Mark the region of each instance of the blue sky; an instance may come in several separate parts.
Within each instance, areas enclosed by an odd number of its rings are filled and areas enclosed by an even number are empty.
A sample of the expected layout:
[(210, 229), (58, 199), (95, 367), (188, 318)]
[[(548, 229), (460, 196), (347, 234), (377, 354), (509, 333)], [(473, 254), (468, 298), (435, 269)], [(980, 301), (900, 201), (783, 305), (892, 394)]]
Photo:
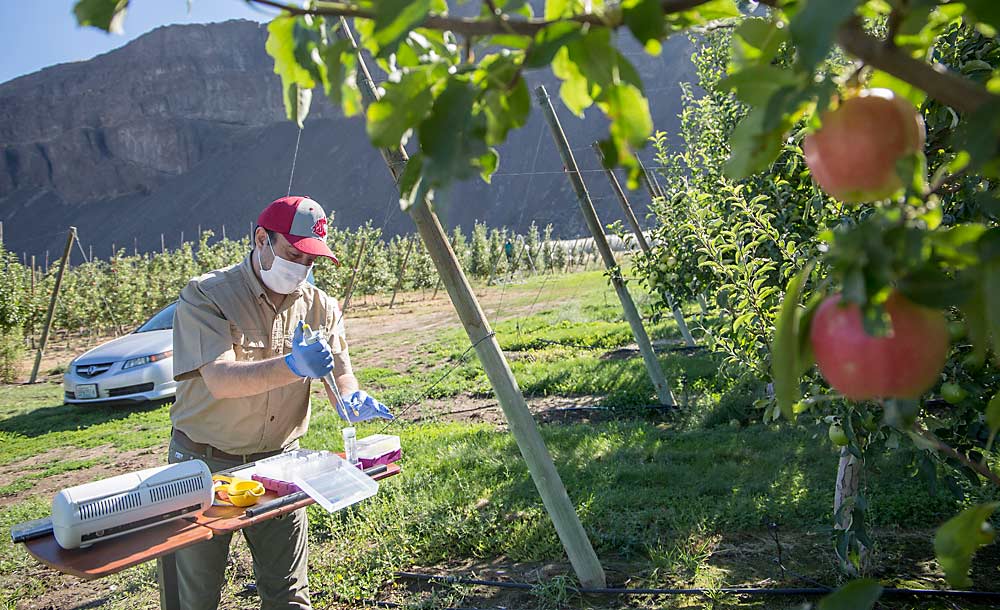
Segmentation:
[(82, 28), (77, 25), (72, 12), (75, 0), (0, 0), (0, 36), (5, 50), (0, 61), (0, 83), (56, 64), (88, 59), (123, 45), (132, 39), (161, 25), (176, 23), (204, 23), (239, 18), (267, 21), (275, 11), (251, 8), (242, 0), (192, 0), (189, 12), (187, 0), (132, 0), (124, 23), (125, 35), (111, 35), (94, 28)]

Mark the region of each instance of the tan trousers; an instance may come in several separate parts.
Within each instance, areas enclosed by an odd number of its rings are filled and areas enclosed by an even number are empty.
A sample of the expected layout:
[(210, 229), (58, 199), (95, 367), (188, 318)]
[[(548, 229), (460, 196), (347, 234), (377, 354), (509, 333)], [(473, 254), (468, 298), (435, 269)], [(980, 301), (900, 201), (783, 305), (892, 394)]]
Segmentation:
[[(253, 567), (262, 610), (307, 610), (311, 608), (308, 590), (307, 559), (307, 518), (305, 508), (242, 529), (253, 558)], [(185, 610), (215, 610), (219, 604), (232, 534), (216, 536), (212, 539), (175, 552), (180, 606)], [(239, 465), (238, 464), (198, 455), (178, 446), (172, 441), (169, 448), (169, 462), (174, 463), (192, 459), (202, 459), (213, 473)]]

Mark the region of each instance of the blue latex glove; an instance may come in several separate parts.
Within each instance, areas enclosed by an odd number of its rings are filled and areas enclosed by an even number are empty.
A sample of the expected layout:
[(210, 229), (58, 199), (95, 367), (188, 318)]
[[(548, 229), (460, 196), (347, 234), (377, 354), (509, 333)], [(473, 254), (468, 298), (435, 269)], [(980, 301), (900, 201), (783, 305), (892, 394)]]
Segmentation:
[(303, 339), (303, 322), (299, 321), (292, 340), (292, 352), (285, 357), (285, 361), (290, 370), (300, 377), (321, 378), (333, 371), (333, 356), (330, 348), (325, 339), (307, 345)]
[[(377, 417), (390, 420), (395, 419), (386, 406), (363, 391), (359, 390), (341, 398), (347, 411), (346, 416), (346, 420), (352, 423), (372, 419)], [(340, 409), (337, 410), (342, 419), (345, 419), (345, 414), (340, 412)]]

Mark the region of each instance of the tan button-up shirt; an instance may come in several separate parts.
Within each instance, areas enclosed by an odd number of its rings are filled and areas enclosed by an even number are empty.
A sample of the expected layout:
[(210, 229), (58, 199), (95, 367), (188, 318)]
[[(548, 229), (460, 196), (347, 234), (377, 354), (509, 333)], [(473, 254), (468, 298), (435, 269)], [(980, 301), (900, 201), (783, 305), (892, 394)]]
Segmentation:
[(192, 279), (181, 292), (173, 323), (173, 356), (174, 378), (179, 384), (170, 414), (173, 426), (195, 441), (238, 455), (277, 450), (306, 434), (310, 414), (309, 379), (304, 379), (261, 394), (238, 398), (215, 399), (198, 371), (202, 367), (232, 350), (237, 361), (258, 361), (289, 353), (296, 324), (302, 319), (314, 329), (326, 329), (339, 374), (350, 368), (345, 331), (336, 300), (311, 284), (305, 285), (286, 297), (277, 311), (253, 271), (249, 255), (242, 263)]

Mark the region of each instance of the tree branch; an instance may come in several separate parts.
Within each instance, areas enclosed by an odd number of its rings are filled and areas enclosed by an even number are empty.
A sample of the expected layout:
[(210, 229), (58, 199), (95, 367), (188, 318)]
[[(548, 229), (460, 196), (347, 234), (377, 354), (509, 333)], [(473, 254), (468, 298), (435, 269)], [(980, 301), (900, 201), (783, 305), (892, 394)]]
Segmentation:
[[(911, 57), (893, 44), (891, 40), (883, 41), (865, 32), (860, 19), (855, 17), (839, 29), (837, 43), (847, 52), (871, 66), (916, 86), (927, 93), (930, 97), (963, 113), (970, 113), (987, 103), (1000, 100), (1000, 96), (990, 93), (984, 88), (972, 81), (950, 72), (940, 64), (932, 65)], [(759, 0), (761, 4), (780, 9), (782, 0)]]
[(932, 65), (911, 57), (901, 50), (865, 32), (859, 20), (855, 19), (842, 27), (838, 34), (837, 41), (844, 50), (871, 66), (890, 74), (923, 90), (932, 98), (963, 113), (970, 113), (987, 103), (1000, 100), (1000, 96), (989, 93), (986, 89), (970, 80), (949, 71), (940, 64)]
[[(572, 22), (616, 29), (624, 25), (623, 16), (619, 8), (602, 15), (582, 14), (555, 20), (531, 19), (510, 19), (505, 15), (499, 15), (495, 18), (487, 19), (454, 17), (429, 13), (418, 26), (437, 30), (447, 30), (470, 36), (483, 36), (507, 34), (514, 34), (532, 37), (543, 28), (558, 22)], [(318, 1), (311, 9), (306, 9), (275, 0), (246, 0), (249, 2), (280, 9), (294, 15), (313, 15), (336, 16), (374, 19), (375, 11), (346, 3)], [(661, 6), (665, 15), (693, 9), (710, 0), (662, 0)]]
[[(987, 103), (1000, 100), (1000, 96), (988, 92), (984, 87), (949, 71), (941, 65), (932, 65), (913, 58), (900, 49), (865, 32), (860, 18), (854, 18), (840, 29), (837, 39), (843, 49), (867, 64), (912, 84), (926, 92), (929, 96), (964, 113), (970, 113)], [(489, 19), (456, 17), (436, 14), (428, 14), (418, 27), (450, 31), (472, 37), (511, 34), (532, 37), (545, 27), (560, 22), (572, 22), (616, 29), (624, 25), (623, 16), (619, 7), (601, 15), (589, 14), (575, 15), (557, 20), (529, 19), (511, 19), (506, 15), (495, 15)], [(348, 3), (321, 1), (306, 9), (277, 0), (245, 0), (250, 3), (273, 7), (295, 15), (319, 15), (375, 19), (373, 10)], [(709, 0), (662, 0), (661, 5), (664, 15), (682, 12), (705, 4)], [(777, 0), (760, 0), (764, 4), (773, 7), (781, 3)]]
[(915, 432), (928, 441), (934, 446), (936, 450), (958, 461), (975, 472), (991, 481), (995, 485), (1000, 487), (1000, 477), (995, 473), (985, 464), (977, 463), (971, 460), (966, 456), (937, 438), (933, 433), (928, 430), (918, 426)]

